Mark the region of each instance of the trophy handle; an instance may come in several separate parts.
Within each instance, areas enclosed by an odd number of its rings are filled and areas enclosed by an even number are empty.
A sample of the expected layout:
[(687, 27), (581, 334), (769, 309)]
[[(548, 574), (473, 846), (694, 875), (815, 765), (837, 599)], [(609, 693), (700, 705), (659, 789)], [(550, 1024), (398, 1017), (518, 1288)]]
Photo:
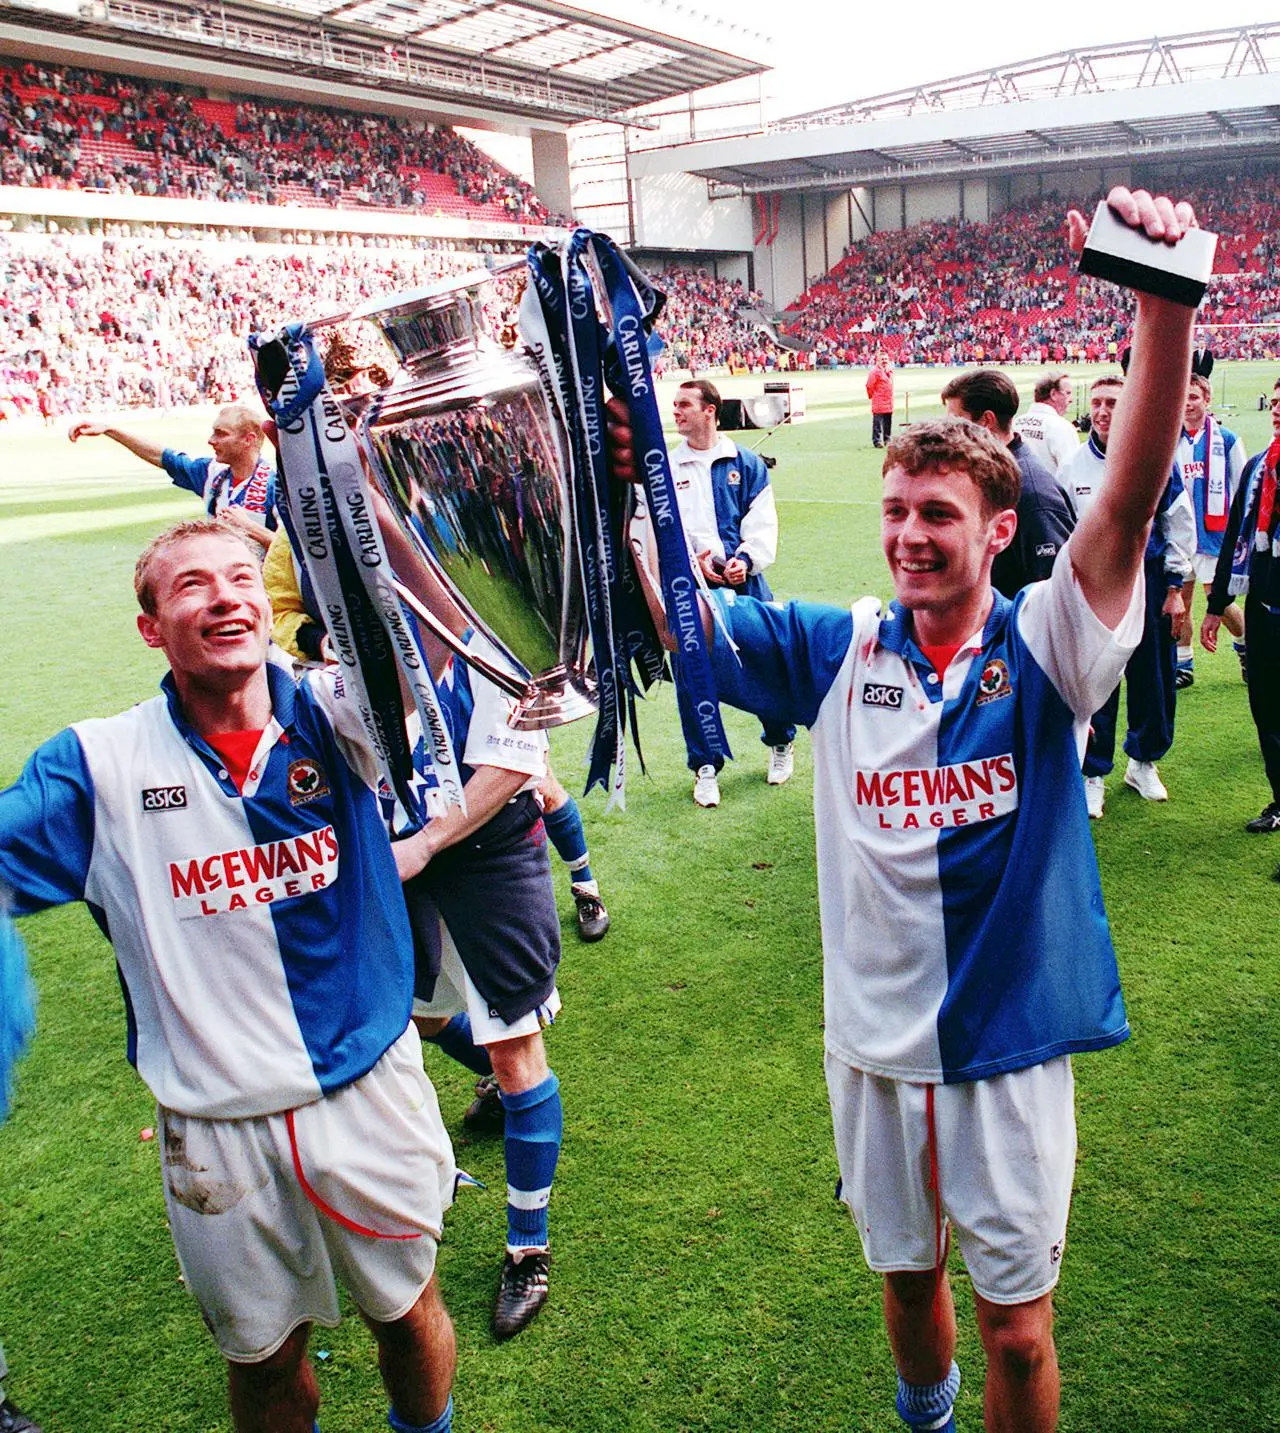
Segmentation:
[(428, 630), (459, 659), (466, 662), (516, 702), (516, 709), (507, 723), (515, 730), (546, 730), (591, 715), (597, 709), (589, 691), (583, 689), (581, 678), (575, 679), (567, 665), (560, 664), (540, 676), (537, 682), (523, 679), (473, 646), (469, 645), (398, 579), (392, 578), (392, 584), (401, 601)]
[(392, 584), (401, 601), (432, 634), (458, 657), (475, 667), (489, 680), (501, 690), (518, 701), (528, 699), (534, 691), (533, 684), (504, 669), (465, 643), (454, 631), (397, 578), (392, 578)]

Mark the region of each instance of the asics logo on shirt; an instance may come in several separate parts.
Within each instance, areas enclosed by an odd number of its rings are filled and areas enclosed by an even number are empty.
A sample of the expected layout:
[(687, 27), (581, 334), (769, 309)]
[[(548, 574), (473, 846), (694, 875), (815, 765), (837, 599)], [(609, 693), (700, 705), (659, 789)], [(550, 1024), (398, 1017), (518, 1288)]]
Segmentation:
[(337, 879), (339, 848), (332, 824), (317, 830), (283, 840), (168, 863), (169, 886), (180, 918), (187, 919), (232, 912), (308, 894), (331, 885)]
[(145, 788), (141, 791), (141, 808), (143, 812), (153, 812), (183, 809), (187, 807), (187, 795), (185, 786), (180, 785)]
[(1018, 809), (1018, 781), (1013, 755), (1009, 753), (941, 767), (883, 771), (855, 770), (855, 803), (860, 813), (884, 830), (903, 830), (956, 827), (992, 820)]
[(862, 700), (864, 705), (895, 710), (900, 710), (902, 706), (904, 688), (885, 684), (867, 683), (863, 685)]

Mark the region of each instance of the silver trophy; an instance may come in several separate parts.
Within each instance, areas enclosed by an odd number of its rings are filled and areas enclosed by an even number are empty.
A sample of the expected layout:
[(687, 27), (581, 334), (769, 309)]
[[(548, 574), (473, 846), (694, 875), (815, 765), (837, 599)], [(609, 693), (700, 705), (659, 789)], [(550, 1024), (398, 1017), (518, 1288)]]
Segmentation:
[(354, 420), (374, 477), (431, 578), (445, 587), (473, 632), (466, 643), (402, 585), (401, 597), (427, 628), (517, 701), (512, 726), (533, 730), (566, 724), (595, 710), (595, 690), (567, 474), (566, 435), (544, 392), (537, 371), (524, 354), (512, 324), (504, 334), (497, 315), (503, 301), (489, 272), (475, 271), (415, 291), (368, 303), (338, 319), (310, 325), (314, 332), (334, 323), (372, 322), (400, 365), (392, 378), (381, 365), (353, 365), (346, 375), (328, 365), (336, 398)]

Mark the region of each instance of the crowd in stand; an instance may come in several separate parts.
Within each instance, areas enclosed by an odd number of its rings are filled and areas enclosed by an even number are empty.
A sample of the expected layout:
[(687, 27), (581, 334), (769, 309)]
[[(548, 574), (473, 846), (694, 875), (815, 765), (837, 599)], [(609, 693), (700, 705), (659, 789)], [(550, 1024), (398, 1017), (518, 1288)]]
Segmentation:
[[(984, 224), (950, 220), (877, 233), (849, 247), (839, 263), (799, 298), (783, 322), (786, 330), (815, 352), (820, 365), (869, 365), (877, 348), (886, 347), (898, 361), (950, 364), (1108, 358), (1124, 347), (1132, 317), (1130, 299), (1116, 287), (1080, 277), (1068, 263), (1062, 227), (1062, 198), (1052, 197), (1021, 205)], [(1204, 331), (1221, 357), (1260, 358), (1280, 352), (1280, 331), (1233, 326), (1280, 323), (1280, 250), (1273, 239), (1280, 216), (1280, 176), (1263, 176), (1245, 183), (1198, 186), (1193, 197), (1204, 226), (1220, 234), (1216, 275), (1200, 313), (1200, 323), (1226, 326)]]
[(391, 116), (359, 115), (311, 105), (239, 101), (220, 124), (204, 102), (183, 88), (83, 69), (9, 61), (0, 64), (0, 182), (17, 185), (96, 190), (123, 194), (279, 204), (305, 193), (307, 203), (428, 210), (427, 176), (445, 175), (465, 202), (497, 219), (542, 224), (552, 219), (531, 188), (448, 127), (415, 126)]
[[(289, 318), (336, 310), (485, 262), (487, 255), (459, 243), (420, 248), (358, 247), (316, 242), (307, 250), (285, 245), (67, 238), (0, 234), (0, 417), (228, 401), (253, 392), (244, 336)], [(899, 362), (956, 363), (1111, 359), (1127, 342), (1132, 308), (1121, 290), (1078, 276), (1066, 260), (1059, 198), (1020, 206), (986, 224), (943, 222), (876, 234), (852, 246), (834, 269), (802, 296), (787, 325), (806, 348), (799, 354), (777, 342), (758, 293), (697, 268), (673, 268), (654, 276), (668, 298), (656, 328), (666, 344), (659, 368), (764, 372), (811, 365), (865, 365), (882, 346)], [(1280, 348), (1280, 186), (1279, 176), (1197, 193), (1196, 207), (1220, 237), (1218, 269), (1200, 312), (1201, 336), (1220, 357), (1271, 358)], [(295, 121), (246, 105), (237, 121), (261, 129), (269, 144), (288, 136), (270, 127)]]
[(740, 280), (718, 279), (703, 269), (673, 268), (654, 275), (654, 283), (666, 293), (666, 303), (656, 326), (667, 347), (659, 363), (659, 371), (671, 367), (699, 372), (714, 368), (756, 372), (789, 368), (796, 355), (774, 341), (760, 314), (761, 294), (747, 289)]
[(365, 299), (419, 287), (449, 272), (476, 267), (476, 253), (444, 250), (398, 252), (317, 249), (302, 254), (281, 246), (224, 246), (0, 237), (0, 416), (45, 415), (244, 400), (254, 392), (245, 339), (250, 332), (267, 330), (287, 320), (339, 312)]
[[(54, 417), (69, 413), (240, 400), (253, 392), (244, 336), (293, 318), (339, 311), (361, 300), (417, 287), (448, 273), (481, 266), (487, 255), (450, 245), (427, 250), (314, 248), (305, 254), (285, 245), (210, 245), (27, 236), (0, 236), (0, 415)], [(705, 272), (681, 269), (656, 276), (669, 298), (657, 326), (667, 346), (659, 366), (761, 372), (788, 368), (795, 356), (740, 312), (761, 301), (737, 282), (716, 279)], [(495, 331), (514, 322), (514, 311), (495, 319)]]

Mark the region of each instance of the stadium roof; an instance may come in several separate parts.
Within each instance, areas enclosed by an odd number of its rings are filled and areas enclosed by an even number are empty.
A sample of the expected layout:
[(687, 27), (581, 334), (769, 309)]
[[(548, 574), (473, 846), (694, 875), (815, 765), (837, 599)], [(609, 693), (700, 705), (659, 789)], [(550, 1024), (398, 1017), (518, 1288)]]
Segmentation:
[(556, 0), (227, 0), (193, 5), (186, 0), (0, 0), (0, 23), (33, 24), (103, 40), (145, 39), (147, 45), (288, 70), (449, 99), (467, 94), (486, 107), (563, 124), (616, 118), (635, 108), (765, 71), (760, 63), (619, 20), (593, 14)]
[(777, 122), (775, 130), (808, 129), (823, 125), (852, 123), (979, 106), (991, 106), (1035, 99), (1058, 99), (1080, 95), (1280, 72), (1280, 22), (1199, 32), (1163, 39), (1158, 37), (1070, 50), (805, 113)]
[(684, 171), (708, 178), (714, 194), (836, 188), (924, 179), (952, 179), (1004, 172), (1229, 155), (1280, 154), (1280, 27), (1278, 23), (1070, 51), (895, 92), (788, 119), (746, 139), (717, 141), (632, 156), (633, 174)]

